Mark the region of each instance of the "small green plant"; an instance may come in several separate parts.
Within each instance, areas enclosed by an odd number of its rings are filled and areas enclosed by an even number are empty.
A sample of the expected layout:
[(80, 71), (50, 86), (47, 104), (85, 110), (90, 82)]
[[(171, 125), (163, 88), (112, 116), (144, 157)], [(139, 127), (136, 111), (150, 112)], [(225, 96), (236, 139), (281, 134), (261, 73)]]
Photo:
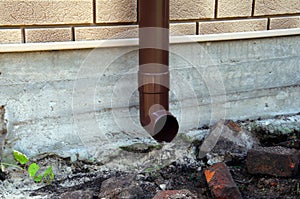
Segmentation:
[(298, 182), (296, 188), (296, 192), (299, 196), (300, 194), (300, 184)]
[(11, 166), (15, 167), (24, 171), (27, 171), (29, 175), (36, 183), (45, 182), (49, 183), (54, 180), (54, 173), (52, 169), (52, 165), (49, 166), (44, 172), (45, 173), (39, 174), (38, 172), (40, 168), (40, 167), (37, 163), (33, 163), (29, 164), (29, 158), (24, 154), (18, 151), (14, 150), (13, 153), (13, 155), (15, 159), (21, 166), (16, 165), (12, 164), (5, 163), (1, 163), (1, 169), (4, 170), (4, 166)]

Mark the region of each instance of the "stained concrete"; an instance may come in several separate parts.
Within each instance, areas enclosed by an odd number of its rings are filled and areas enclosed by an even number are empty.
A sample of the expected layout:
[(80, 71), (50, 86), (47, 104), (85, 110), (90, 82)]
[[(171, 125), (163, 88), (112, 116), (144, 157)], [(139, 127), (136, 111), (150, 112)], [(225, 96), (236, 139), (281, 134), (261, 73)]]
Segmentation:
[[(73, 160), (79, 159), (99, 162), (105, 164), (113, 162), (115, 157), (125, 164), (143, 164), (132, 160), (128, 161), (119, 157), (121, 150), (119, 146), (142, 143), (158, 144), (139, 126), (138, 111), (137, 76), (138, 62), (137, 47), (115, 48), (83, 50), (16, 53), (6, 53), (0, 54), (0, 105), (5, 105), (8, 134), (7, 135), (6, 154), (10, 154), (9, 149), (13, 148), (21, 151), (31, 157), (38, 154), (52, 152), (65, 157), (69, 157)], [(268, 118), (281, 114), (292, 114), (300, 112), (300, 36), (262, 39), (206, 43), (175, 44), (171, 46), (170, 68), (171, 72), (171, 95), (170, 110), (178, 118), (180, 125), (180, 135), (177, 142), (191, 129), (195, 129), (204, 125), (213, 124), (220, 119), (242, 119)], [(173, 144), (167, 147), (179, 149), (180, 147)], [(177, 152), (172, 158), (184, 155)], [(145, 162), (151, 156), (144, 154)]]

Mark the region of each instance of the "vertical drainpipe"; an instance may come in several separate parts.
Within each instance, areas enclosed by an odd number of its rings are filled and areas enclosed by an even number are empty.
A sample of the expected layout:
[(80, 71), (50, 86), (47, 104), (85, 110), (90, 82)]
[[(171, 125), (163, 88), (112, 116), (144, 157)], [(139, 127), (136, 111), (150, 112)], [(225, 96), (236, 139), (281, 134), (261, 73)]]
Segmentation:
[(169, 83), (170, 79), (169, 68), (169, 0), (138, 0), (139, 26), (139, 71), (138, 75), (139, 87), (140, 109), (140, 120), (142, 125), (152, 136), (155, 139), (159, 142), (171, 142), (178, 132), (179, 126), (177, 120), (169, 111)]

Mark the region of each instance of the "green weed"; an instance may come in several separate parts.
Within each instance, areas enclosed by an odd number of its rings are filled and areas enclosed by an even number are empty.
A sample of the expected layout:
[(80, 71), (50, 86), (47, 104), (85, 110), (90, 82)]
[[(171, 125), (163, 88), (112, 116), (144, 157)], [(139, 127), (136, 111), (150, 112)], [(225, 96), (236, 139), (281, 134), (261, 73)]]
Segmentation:
[(33, 179), (36, 183), (45, 182), (45, 183), (49, 183), (54, 180), (54, 173), (52, 169), (52, 165), (51, 165), (42, 173), (39, 172), (40, 168), (40, 166), (36, 163), (34, 162), (29, 164), (29, 158), (24, 154), (18, 151), (14, 150), (13, 153), (13, 155), (15, 159), (21, 166), (13, 164), (5, 163), (0, 163), (1, 165), (1, 170), (4, 171), (6, 166), (12, 166), (19, 169), (24, 171), (28, 173), (29, 177)]

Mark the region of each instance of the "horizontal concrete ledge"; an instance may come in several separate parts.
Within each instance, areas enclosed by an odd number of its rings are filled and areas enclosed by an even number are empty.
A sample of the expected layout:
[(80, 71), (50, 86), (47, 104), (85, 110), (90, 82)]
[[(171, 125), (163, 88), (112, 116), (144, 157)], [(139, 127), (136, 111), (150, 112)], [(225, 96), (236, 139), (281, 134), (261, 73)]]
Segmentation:
[[(131, 39), (121, 39), (107, 40), (85, 41), (62, 42), (42, 43), (37, 43), (15, 44), (0, 44), (0, 53), (17, 52), (43, 51), (60, 50), (84, 49), (103, 48), (115, 47), (138, 46), (138, 38), (133, 38)], [(300, 35), (300, 28), (296, 28), (294, 29), (285, 29), (277, 30), (259, 31), (247, 32), (231, 33), (200, 35), (174, 36), (173, 35), (170, 39), (171, 44), (191, 43), (198, 42), (203, 42), (226, 41), (233, 40), (252, 39), (273, 37), (288, 36)]]

